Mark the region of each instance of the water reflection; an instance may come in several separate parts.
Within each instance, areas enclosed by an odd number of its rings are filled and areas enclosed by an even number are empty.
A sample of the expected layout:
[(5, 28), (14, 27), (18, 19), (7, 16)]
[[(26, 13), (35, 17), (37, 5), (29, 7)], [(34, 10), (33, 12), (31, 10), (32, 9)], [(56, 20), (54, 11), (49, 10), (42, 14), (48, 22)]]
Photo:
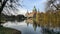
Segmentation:
[(2, 25), (5, 27), (13, 28), (21, 31), (22, 33), (23, 34), (60, 34), (60, 28), (58, 27), (52, 28), (54, 27), (49, 27), (43, 26), (38, 23), (35, 21), (32, 20), (34, 19), (28, 19), (26, 20), (22, 21), (24, 20), (20, 21), (12, 21), (14, 22), (10, 21), (5, 22), (7, 23), (1, 24)]
[[(46, 33), (46, 34), (48, 33), (48, 34), (54, 34), (54, 33), (57, 34), (60, 33), (60, 27), (55, 26), (55, 27), (52, 25), (51, 27), (50, 26), (48, 26), (49, 24), (45, 24), (43, 23), (43, 25), (41, 25), (41, 23), (39, 23), (31, 19), (28, 19), (26, 20), (26, 23), (34, 24), (32, 26), (33, 26), (35, 32), (37, 27), (41, 27), (42, 28), (42, 32), (45, 34)], [(47, 26), (44, 25), (47, 25)], [(48, 27), (47, 27), (48, 26)]]

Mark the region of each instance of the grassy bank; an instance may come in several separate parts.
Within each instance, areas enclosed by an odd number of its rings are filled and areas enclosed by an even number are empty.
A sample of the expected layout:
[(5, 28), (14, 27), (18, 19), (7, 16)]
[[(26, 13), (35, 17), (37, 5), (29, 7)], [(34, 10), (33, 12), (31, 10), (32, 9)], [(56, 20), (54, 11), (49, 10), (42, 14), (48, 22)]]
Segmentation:
[(0, 34), (21, 34), (21, 32), (14, 29), (7, 28), (3, 27), (0, 27)]

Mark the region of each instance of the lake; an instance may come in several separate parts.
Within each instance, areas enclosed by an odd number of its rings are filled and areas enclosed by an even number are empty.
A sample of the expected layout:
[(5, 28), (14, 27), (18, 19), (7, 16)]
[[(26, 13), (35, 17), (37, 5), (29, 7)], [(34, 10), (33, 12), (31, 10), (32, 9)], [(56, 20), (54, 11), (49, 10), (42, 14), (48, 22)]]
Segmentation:
[(45, 27), (41, 26), (33, 21), (34, 20), (29, 19), (28, 20), (18, 21), (14, 20), (16, 21), (7, 21), (7, 22), (0, 24), (3, 25), (5, 27), (11, 28), (21, 31), (22, 34), (60, 34), (60, 27), (53, 27), (55, 28), (52, 27), (48, 28), (50, 27)]

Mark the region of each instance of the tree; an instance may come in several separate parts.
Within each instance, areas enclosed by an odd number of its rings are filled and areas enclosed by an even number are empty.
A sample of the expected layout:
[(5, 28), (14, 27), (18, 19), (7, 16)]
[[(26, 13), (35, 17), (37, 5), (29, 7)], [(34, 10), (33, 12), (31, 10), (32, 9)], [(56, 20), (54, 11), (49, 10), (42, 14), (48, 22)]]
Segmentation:
[(18, 11), (18, 7), (21, 7), (20, 1), (22, 0), (0, 0), (0, 22), (5, 21), (5, 17), (4, 16), (3, 18), (1, 13), (5, 11), (8, 11), (9, 14), (9, 11), (14, 11), (14, 13), (17, 9)]
[[(47, 4), (47, 8), (48, 10), (53, 9), (54, 10), (60, 10), (60, 0), (48, 0)], [(48, 9), (48, 8), (49, 8), (50, 9)]]
[(0, 7), (0, 15), (4, 7), (8, 0), (3, 0), (5, 1), (0, 0), (0, 4), (1, 2)]
[[(0, 0), (0, 15), (1, 13), (2, 12), (4, 8), (12, 9), (13, 11), (13, 9), (16, 10), (17, 10), (17, 7), (22, 5), (18, 2), (21, 0)], [(6, 9), (6, 11), (10, 11), (8, 10)]]

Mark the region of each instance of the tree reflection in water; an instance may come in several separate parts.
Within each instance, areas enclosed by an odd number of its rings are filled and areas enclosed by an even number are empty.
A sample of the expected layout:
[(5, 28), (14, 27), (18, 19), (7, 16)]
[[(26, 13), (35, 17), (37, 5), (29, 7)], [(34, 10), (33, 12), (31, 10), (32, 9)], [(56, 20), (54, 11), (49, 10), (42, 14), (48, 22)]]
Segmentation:
[[(60, 27), (58, 26), (59, 27), (55, 26), (54, 28), (54, 25), (50, 26), (48, 25), (50, 24), (44, 24), (44, 22), (42, 26), (40, 21), (39, 23), (38, 23), (32, 19), (27, 19), (26, 22), (28, 27), (29, 24), (33, 24), (33, 26), (35, 32), (37, 27), (41, 27), (42, 31), (43, 34), (60, 34)], [(54, 29), (55, 29), (55, 30), (54, 31)], [(59, 30), (59, 31), (58, 32), (58, 30)]]

